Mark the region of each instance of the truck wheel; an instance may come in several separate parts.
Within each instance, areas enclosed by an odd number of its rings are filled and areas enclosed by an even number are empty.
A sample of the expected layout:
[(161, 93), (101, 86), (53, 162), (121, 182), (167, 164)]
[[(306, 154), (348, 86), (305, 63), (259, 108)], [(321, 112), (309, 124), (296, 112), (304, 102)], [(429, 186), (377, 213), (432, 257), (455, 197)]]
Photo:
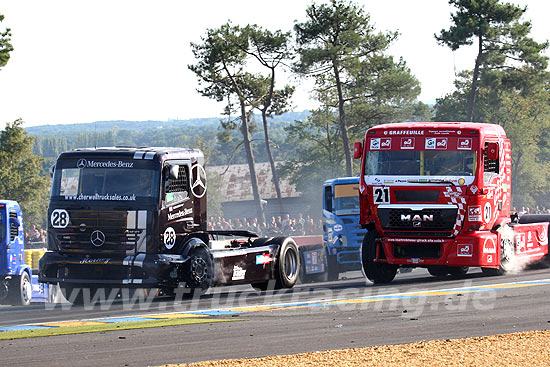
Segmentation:
[(427, 269), (430, 275), (434, 276), (435, 277), (443, 277), (448, 276), (446, 275), (450, 273), (449, 267), (443, 266), (428, 266)]
[(453, 277), (458, 278), (462, 277), (468, 273), (469, 267), (465, 266), (459, 266), (457, 267), (448, 267), (448, 273)]
[(516, 262), (514, 261), (515, 257), (515, 247), (513, 230), (507, 224), (497, 229), (501, 236), (500, 247), (501, 252), (500, 261), (500, 265), (498, 269), (492, 268), (486, 268), (482, 267), (481, 269), (484, 274), (491, 276), (498, 276), (503, 275), (508, 272), (512, 271), (513, 268)]
[(183, 269), (182, 277), (185, 282), (187, 287), (191, 289), (191, 295), (194, 295), (196, 291), (203, 293), (212, 285), (214, 268), (213, 270), (213, 262), (209, 252), (206, 248), (200, 246), (192, 250), (189, 255), (190, 259), (186, 263)]
[(10, 305), (21, 305), (25, 306), (30, 305), (31, 301), (32, 293), (32, 286), (29, 274), (25, 271), (19, 276), (14, 276), (11, 281), (8, 292), (9, 300)]
[(285, 288), (292, 288), (295, 284), (298, 278), (300, 267), (300, 258), (297, 246), (292, 238), (285, 238), (280, 246), (277, 261), (275, 265), (275, 274), (276, 282), (275, 287), (276, 289)]
[(328, 255), (327, 253), (327, 280), (330, 281), (337, 281), (339, 278), (339, 266), (336, 255)]
[(301, 268), (299, 273), (299, 277), (300, 283), (304, 284), (308, 283), (317, 282), (327, 282), (329, 274), (328, 271), (328, 267), (327, 258), (325, 257), (323, 261), (325, 267), (325, 271), (321, 273), (307, 274), (305, 269), (306, 265), (305, 260), (302, 253), (300, 256), (300, 260)]
[(376, 238), (378, 238), (378, 232), (375, 230), (369, 230), (364, 237), (361, 249), (362, 266), (364, 274), (370, 281), (376, 284), (385, 283), (389, 283), (394, 279), (397, 272), (398, 266), (386, 263), (374, 262), (376, 255)]

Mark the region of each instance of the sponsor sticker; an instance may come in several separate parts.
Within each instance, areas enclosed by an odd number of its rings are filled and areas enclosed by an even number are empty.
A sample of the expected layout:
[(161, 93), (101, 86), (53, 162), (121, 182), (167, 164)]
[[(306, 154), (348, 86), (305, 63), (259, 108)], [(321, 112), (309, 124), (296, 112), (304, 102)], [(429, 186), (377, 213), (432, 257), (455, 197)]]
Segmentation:
[(168, 213), (167, 218), (168, 216), (168, 221), (170, 221), (187, 216), (193, 213), (193, 209), (191, 208), (186, 208), (184, 209), (174, 213)]
[(81, 260), (80, 259), (80, 264), (91, 264), (96, 263), (108, 264), (110, 260), (110, 258), (85, 258)]
[(457, 244), (457, 256), (462, 257), (472, 257), (473, 255), (473, 244)]
[(233, 270), (232, 280), (244, 280), (245, 278), (246, 270), (237, 265), (234, 265)]
[(483, 248), (483, 253), (486, 254), (496, 254), (496, 245), (493, 239), (491, 238), (487, 238), (484, 243)]
[(414, 149), (415, 145), (415, 138), (413, 137), (408, 137), (406, 138), (401, 138), (401, 149)]
[(272, 260), (270, 254), (265, 254), (261, 255), (256, 255), (256, 265), (264, 265), (270, 263), (271, 263)]
[(471, 150), (472, 148), (472, 139), (470, 138), (458, 138), (457, 141), (457, 149), (460, 150)]
[(370, 143), (370, 149), (373, 150), (390, 150), (391, 148), (391, 138), (371, 138)]
[(468, 209), (468, 220), (473, 222), (477, 221), (481, 221), (481, 206), (477, 205), (479, 206), (469, 206)]
[(426, 138), (425, 143), (425, 149), (428, 150), (447, 150), (447, 145), (448, 139), (446, 138)]
[[(389, 133), (389, 135), (424, 135), (424, 130), (390, 130)], [(385, 131), (384, 134), (387, 135), (388, 133), (389, 132)]]
[(83, 158), (78, 160), (76, 166), (81, 169), (86, 168), (133, 168), (133, 162), (123, 161), (100, 161), (88, 160)]
[(515, 235), (516, 239), (516, 243), (518, 251), (518, 252), (522, 252), (525, 251), (525, 244), (526, 246), (525, 237), (525, 233), (519, 233)]

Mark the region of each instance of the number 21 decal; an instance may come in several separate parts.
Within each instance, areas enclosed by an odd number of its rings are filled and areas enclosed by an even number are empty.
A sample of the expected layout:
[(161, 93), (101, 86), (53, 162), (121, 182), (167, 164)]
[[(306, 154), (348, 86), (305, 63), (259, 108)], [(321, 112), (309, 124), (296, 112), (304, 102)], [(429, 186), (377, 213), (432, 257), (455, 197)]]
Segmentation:
[(390, 191), (389, 187), (373, 187), (373, 200), (375, 204), (386, 204), (390, 203)]

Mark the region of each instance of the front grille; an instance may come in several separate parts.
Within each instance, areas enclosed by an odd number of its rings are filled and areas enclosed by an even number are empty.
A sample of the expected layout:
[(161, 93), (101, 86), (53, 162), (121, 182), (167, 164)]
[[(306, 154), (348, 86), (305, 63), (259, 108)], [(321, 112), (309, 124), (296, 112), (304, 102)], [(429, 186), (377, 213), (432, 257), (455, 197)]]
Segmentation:
[(89, 280), (122, 280), (130, 278), (133, 279), (144, 279), (146, 276), (142, 268), (131, 266), (111, 265), (109, 264), (95, 265), (68, 264), (60, 267), (58, 270), (58, 276), (62, 278), (80, 279)]
[(384, 234), (389, 237), (393, 236), (398, 237), (414, 237), (412, 238), (421, 237), (436, 237), (440, 238), (445, 237), (451, 237), (452, 233), (451, 231), (431, 232), (425, 231), (427, 232), (412, 231), (414, 232), (394, 231), (385, 231)]
[[(127, 225), (127, 211), (76, 211), (69, 211), (70, 219), (70, 225), (65, 228), (56, 230), (56, 235), (58, 242), (63, 249), (71, 251), (85, 250), (87, 252), (95, 252), (99, 253), (112, 252), (124, 252), (135, 248), (140, 234), (142, 230), (134, 229), (128, 230)], [(92, 245), (92, 235), (95, 231), (101, 231), (104, 236), (104, 243), (99, 246)]]
[(409, 208), (384, 208), (378, 207), (378, 215), (382, 228), (386, 231), (412, 231), (426, 233), (424, 232), (452, 231), (455, 224), (458, 211), (457, 207), (441, 208), (425, 208), (421, 210), (413, 210)]
[(397, 202), (410, 202), (429, 203), (427, 202), (437, 203), (439, 198), (440, 190), (396, 190), (394, 191)]
[(393, 253), (394, 257), (399, 258), (439, 258), (441, 255), (441, 244), (418, 244), (396, 245), (394, 243), (393, 249)]

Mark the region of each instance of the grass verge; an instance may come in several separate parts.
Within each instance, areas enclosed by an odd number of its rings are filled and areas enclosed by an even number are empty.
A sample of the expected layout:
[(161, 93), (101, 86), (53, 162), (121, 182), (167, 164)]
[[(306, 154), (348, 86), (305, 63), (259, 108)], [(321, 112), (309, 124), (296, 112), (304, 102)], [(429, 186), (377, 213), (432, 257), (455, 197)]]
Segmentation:
[(40, 329), (23, 330), (19, 330), (0, 332), (0, 340), (5, 340), (26, 338), (76, 334), (124, 330), (147, 328), (171, 326), (195, 324), (210, 323), (233, 321), (247, 321), (243, 319), (213, 319), (191, 318), (186, 318), (182, 319), (166, 319), (139, 321), (99, 324), (78, 326), (56, 327)]

